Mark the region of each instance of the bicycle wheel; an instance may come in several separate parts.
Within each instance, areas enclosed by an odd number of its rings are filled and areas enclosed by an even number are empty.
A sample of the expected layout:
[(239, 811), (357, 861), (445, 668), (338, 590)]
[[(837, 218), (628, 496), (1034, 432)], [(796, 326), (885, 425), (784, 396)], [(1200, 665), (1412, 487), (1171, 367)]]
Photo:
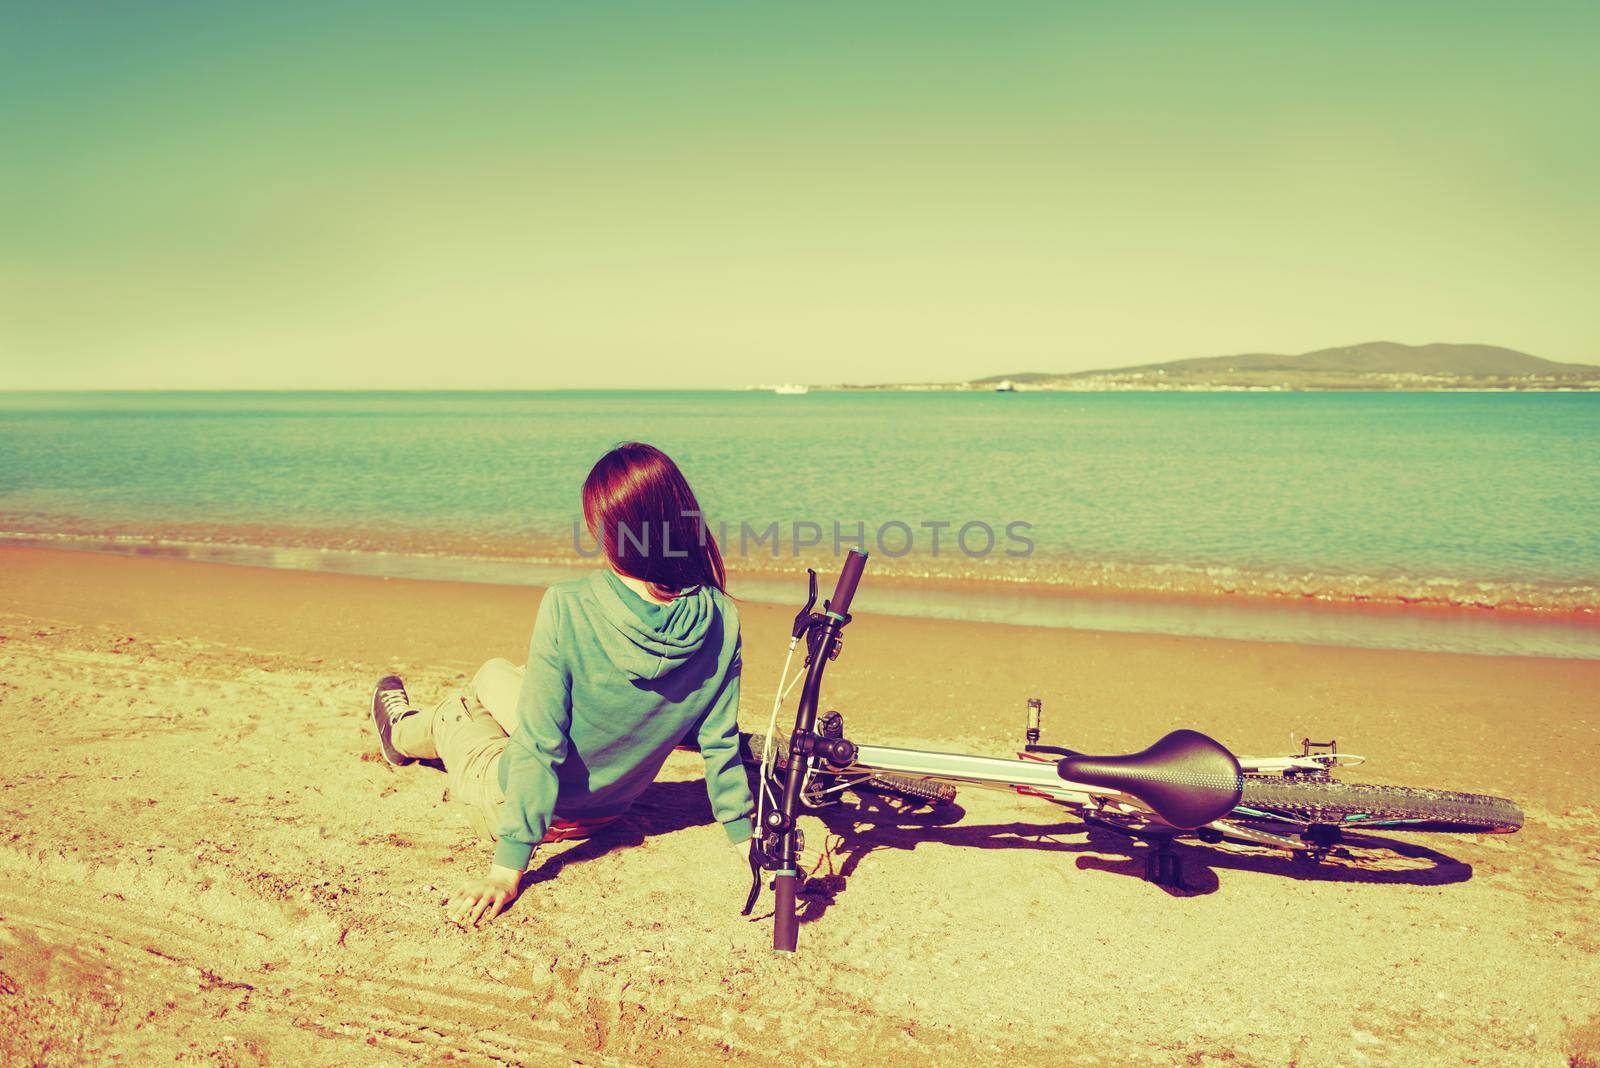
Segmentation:
[[(957, 795), (955, 787), (935, 780), (921, 779), (893, 774), (846, 770), (838, 773), (826, 773), (850, 780), (850, 788), (895, 795), (924, 804), (941, 805), (953, 802)], [(741, 754), (746, 764), (757, 766), (762, 765), (765, 749), (765, 736), (741, 731)], [(786, 767), (787, 735), (781, 731), (774, 733), (775, 767)]]
[(1245, 776), (1241, 798), (1232, 819), (1264, 818), (1343, 827), (1455, 833), (1512, 833), (1523, 825), (1523, 813), (1517, 805), (1504, 798), (1423, 788), (1345, 782), (1330, 778), (1292, 779), (1273, 776)]

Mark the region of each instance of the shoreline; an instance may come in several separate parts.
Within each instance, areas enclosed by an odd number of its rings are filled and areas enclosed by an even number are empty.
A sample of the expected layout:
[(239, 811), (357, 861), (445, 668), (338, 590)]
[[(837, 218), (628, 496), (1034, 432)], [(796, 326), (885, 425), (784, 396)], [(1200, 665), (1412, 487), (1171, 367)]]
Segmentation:
[[(880, 548), (873, 550), (874, 573), (880, 580), (908, 585), (1015, 588), (1128, 598), (1167, 598), (1452, 611), (1491, 611), (1518, 616), (1600, 621), (1600, 586), (1571, 579), (1406, 575), (1334, 569), (1320, 572), (1301, 567), (1200, 564), (1068, 557), (1052, 549), (1013, 559), (934, 556), (921, 551), (893, 556)], [(45, 526), (18, 526), (18, 517), (0, 512), (0, 544), (63, 545), (74, 542), (121, 553), (145, 548), (163, 552), (239, 550), (314, 553), (358, 553), (475, 565), (512, 565), (559, 568), (586, 567), (590, 562), (567, 541), (530, 534), (483, 531), (469, 535), (453, 529), (296, 526), (278, 523), (164, 522), (158, 531), (128, 523), (111, 523), (53, 515)], [(808, 564), (823, 572), (838, 566), (839, 557), (819, 549), (811, 552), (733, 553), (724, 532), (719, 534), (730, 573), (761, 579), (801, 573)]]
[[(866, 611), (919, 618), (1001, 623), (1064, 629), (1296, 642), (1343, 647), (1600, 659), (1600, 615), (1591, 610), (1536, 609), (1359, 598), (1346, 600), (1230, 591), (1206, 594), (1192, 590), (1110, 589), (1007, 576), (983, 577), (897, 573), (891, 558), (887, 574), (873, 569), (859, 604)], [(0, 550), (61, 551), (384, 577), (522, 587), (542, 586), (586, 573), (593, 565), (556, 559), (400, 551), (372, 547), (356, 538), (357, 548), (121, 535), (0, 530)], [(730, 585), (741, 599), (776, 605), (797, 605), (804, 599), (804, 559), (769, 569), (729, 569)], [(826, 561), (816, 559), (822, 595), (830, 579)]]

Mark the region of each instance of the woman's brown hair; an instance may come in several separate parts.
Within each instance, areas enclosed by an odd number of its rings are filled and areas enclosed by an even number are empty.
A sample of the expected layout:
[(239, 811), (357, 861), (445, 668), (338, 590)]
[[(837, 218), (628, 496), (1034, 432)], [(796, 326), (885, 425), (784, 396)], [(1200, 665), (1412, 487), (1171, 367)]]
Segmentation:
[(686, 479), (668, 455), (647, 444), (629, 441), (612, 449), (593, 466), (582, 487), (583, 516), (590, 532), (603, 547), (607, 559), (622, 573), (646, 582), (658, 596), (672, 597), (701, 584), (725, 591), (726, 578), (721, 553), (702, 516), (700, 507)]

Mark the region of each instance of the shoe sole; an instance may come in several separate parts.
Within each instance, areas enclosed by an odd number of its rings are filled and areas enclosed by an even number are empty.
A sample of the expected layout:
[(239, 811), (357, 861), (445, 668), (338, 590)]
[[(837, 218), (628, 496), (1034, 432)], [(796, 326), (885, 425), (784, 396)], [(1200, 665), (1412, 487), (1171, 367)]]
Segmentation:
[(415, 759), (401, 754), (394, 748), (391, 738), (392, 724), (389, 720), (380, 700), (382, 693), (395, 687), (385, 685), (392, 680), (398, 682), (397, 676), (385, 676), (374, 689), (372, 701), (372, 717), (381, 753), (387, 763), (396, 767), (402, 767), (413, 763)]

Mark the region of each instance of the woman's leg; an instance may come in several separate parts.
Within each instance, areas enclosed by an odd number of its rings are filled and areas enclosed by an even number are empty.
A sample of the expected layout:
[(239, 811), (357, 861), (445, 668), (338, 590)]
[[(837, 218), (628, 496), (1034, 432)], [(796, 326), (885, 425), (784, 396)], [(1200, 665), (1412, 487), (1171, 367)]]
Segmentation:
[(434, 725), (439, 716), (448, 710), (451, 702), (461, 700), (459, 694), (442, 702), (432, 710), (419, 710), (402, 716), (392, 721), (391, 734), (391, 745), (404, 756), (427, 760), (439, 760), (440, 754), (434, 736)]
[(474, 676), (470, 688), (482, 705), (508, 735), (515, 731), (517, 724), (517, 708), (525, 670), (502, 658), (493, 658), (485, 663)]
[(506, 733), (469, 690), (458, 693), (439, 703), (431, 712), (419, 711), (396, 721), (391, 738), (395, 748), (406, 755), (424, 759), (438, 759), (445, 765), (450, 801), (463, 807), (468, 821), (474, 830), (491, 841), (495, 839), (500, 807), (505, 798), (498, 781), (499, 760), (509, 741)]
[[(524, 669), (498, 657), (483, 665), (468, 688), (439, 703), (431, 712), (416, 712), (395, 722), (391, 741), (405, 755), (426, 759), (440, 759), (445, 765), (450, 800), (463, 808), (469, 825), (488, 841), (495, 841), (504, 798), (499, 782), (499, 761), (508, 744), (508, 730), (513, 728)], [(584, 839), (617, 817), (570, 818), (554, 816), (545, 836), (545, 844)]]
[(484, 664), (467, 688), (443, 700), (430, 711), (419, 711), (394, 722), (391, 743), (405, 756), (440, 760), (445, 766), (450, 801), (463, 807), (469, 825), (487, 840), (495, 840), (504, 794), (499, 785), (499, 761), (509, 741), (507, 731), (493, 712), (498, 709), (513, 726), (523, 670), (498, 657)]
[(466, 689), (436, 706), (432, 713), (421, 711), (394, 721), (391, 739), (393, 745), (405, 755), (421, 759), (442, 759), (434, 737), (436, 720), (454, 709), (452, 703), (461, 698), (477, 700), (508, 736), (515, 730), (517, 708), (524, 670), (503, 658), (492, 658), (481, 666)]
[(499, 763), (509, 741), (507, 734), (477, 699), (464, 693), (440, 709), (434, 725), (435, 741), (447, 774), (448, 795), (452, 804), (461, 806), (468, 823), (481, 837), (491, 842), (496, 840), (501, 808), (505, 798), (499, 783)]

